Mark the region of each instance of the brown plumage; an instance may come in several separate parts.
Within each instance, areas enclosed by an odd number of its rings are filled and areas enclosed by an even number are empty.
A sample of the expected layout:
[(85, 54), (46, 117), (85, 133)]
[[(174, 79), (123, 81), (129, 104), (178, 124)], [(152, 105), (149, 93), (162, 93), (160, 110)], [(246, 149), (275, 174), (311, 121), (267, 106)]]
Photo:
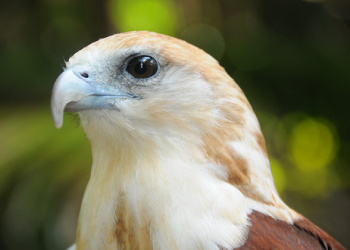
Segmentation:
[(329, 250), (334, 249), (345, 249), (329, 235), (310, 221), (304, 218), (294, 222), (292, 225), (280, 220), (276, 220), (271, 217), (255, 211), (248, 216), (251, 220), (250, 232), (246, 243), (238, 249), (282, 249), (286, 250), (303, 249), (325, 249)]

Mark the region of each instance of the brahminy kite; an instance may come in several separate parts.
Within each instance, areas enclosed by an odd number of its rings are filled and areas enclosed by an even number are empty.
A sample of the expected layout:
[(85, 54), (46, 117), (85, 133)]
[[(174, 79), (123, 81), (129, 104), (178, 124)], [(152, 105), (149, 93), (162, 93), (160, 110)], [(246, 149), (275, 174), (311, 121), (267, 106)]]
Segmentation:
[(91, 144), (93, 159), (91, 174), (82, 202), (77, 229), (76, 242), (71, 249), (190, 249), (344, 249), (339, 243), (300, 214), (291, 209), (281, 200), (275, 187), (264, 139), (257, 119), (246, 97), (240, 88), (215, 59), (200, 49), (181, 40), (156, 33), (143, 31), (117, 34), (92, 43), (72, 56), (66, 64), (66, 68), (54, 84), (51, 103), (53, 119), (57, 129), (63, 125), (63, 112), (78, 112), (82, 126)]

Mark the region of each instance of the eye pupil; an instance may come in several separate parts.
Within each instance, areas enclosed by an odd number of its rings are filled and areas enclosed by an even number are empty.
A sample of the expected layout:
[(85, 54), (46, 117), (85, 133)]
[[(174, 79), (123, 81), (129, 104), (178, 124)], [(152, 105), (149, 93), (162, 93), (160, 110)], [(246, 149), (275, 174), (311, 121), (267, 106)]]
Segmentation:
[(158, 70), (158, 65), (155, 59), (149, 56), (138, 56), (130, 60), (130, 61), (127, 66), (126, 71), (134, 77), (139, 79), (143, 79), (148, 78), (156, 74)]
[(135, 73), (139, 75), (142, 75), (146, 73), (147, 71), (147, 65), (146, 65), (142, 62), (141, 62), (135, 65)]

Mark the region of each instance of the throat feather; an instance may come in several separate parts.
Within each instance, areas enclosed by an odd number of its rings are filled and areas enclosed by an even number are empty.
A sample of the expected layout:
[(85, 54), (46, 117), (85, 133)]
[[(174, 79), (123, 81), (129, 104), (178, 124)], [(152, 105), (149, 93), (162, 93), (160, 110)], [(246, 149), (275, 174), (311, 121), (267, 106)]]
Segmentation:
[[(160, 249), (191, 249), (201, 249), (219, 242), (220, 246), (231, 248), (240, 245), (247, 232), (249, 208), (245, 198), (238, 190), (217, 177), (222, 174), (214, 163), (197, 163), (190, 159), (174, 154), (156, 156), (163, 161), (150, 161), (143, 157), (138, 161), (136, 166), (119, 166), (120, 161), (112, 160), (106, 161), (105, 157), (94, 159), (94, 171), (87, 187), (82, 206), (79, 223), (79, 238), (76, 245), (82, 248), (89, 246), (101, 246), (105, 249), (119, 248)], [(106, 162), (117, 165), (111, 166), (98, 166)], [(102, 167), (111, 171), (99, 171)], [(93, 156), (102, 156), (100, 153)]]

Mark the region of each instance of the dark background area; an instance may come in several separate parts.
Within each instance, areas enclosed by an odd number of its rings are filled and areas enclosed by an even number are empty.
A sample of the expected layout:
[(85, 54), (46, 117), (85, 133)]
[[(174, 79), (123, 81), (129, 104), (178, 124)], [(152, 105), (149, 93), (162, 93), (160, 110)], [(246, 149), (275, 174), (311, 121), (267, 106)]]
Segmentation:
[(250, 0), (93, 0), (13, 0), (0, 2), (0, 168), (0, 249), (64, 249), (74, 242), (77, 218), (82, 197), (90, 173), (91, 157), (89, 143), (74, 117), (66, 116), (63, 129), (56, 130), (51, 119), (49, 103), (52, 85), (71, 55), (95, 40), (115, 33), (133, 30), (151, 30), (181, 38), (202, 48), (215, 57), (243, 89), (257, 114), (266, 138), (273, 174), (280, 194), (286, 203), (330, 233), (346, 247), (350, 249), (350, 120), (349, 116), (350, 72), (350, 0), (310, 0), (306, 1)]

